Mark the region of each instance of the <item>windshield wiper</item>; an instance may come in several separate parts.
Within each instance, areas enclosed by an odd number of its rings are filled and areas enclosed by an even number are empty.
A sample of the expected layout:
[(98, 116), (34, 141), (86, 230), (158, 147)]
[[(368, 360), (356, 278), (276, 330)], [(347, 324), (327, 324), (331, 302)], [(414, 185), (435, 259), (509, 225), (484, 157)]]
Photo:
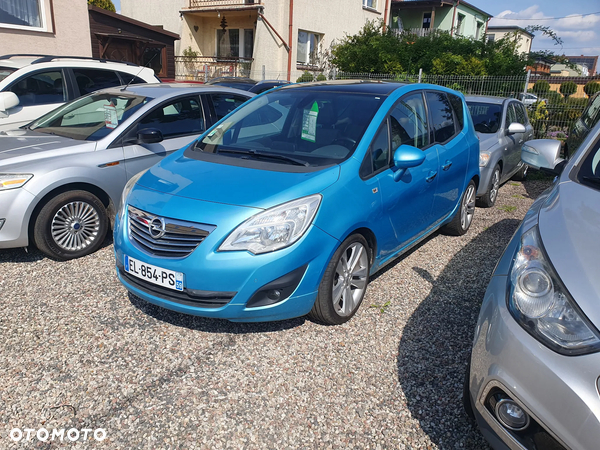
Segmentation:
[(582, 176), (581, 179), (596, 185), (599, 186), (600, 186), (600, 178), (596, 177), (588, 176)]
[(218, 153), (222, 153), (245, 154), (250, 155), (257, 158), (267, 158), (276, 159), (288, 162), (296, 165), (307, 166), (311, 165), (308, 162), (298, 159), (284, 155), (254, 150), (228, 149), (219, 149)]

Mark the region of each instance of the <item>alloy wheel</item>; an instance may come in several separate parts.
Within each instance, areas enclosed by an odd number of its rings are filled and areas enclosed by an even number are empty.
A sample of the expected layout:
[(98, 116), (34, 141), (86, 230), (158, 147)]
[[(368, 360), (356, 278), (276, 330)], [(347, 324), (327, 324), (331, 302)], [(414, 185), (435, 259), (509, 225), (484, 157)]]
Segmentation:
[(333, 279), (332, 294), (333, 305), (336, 312), (339, 316), (348, 316), (352, 314), (360, 302), (367, 285), (368, 277), (368, 253), (366, 248), (359, 242), (353, 242), (343, 252), (338, 262)]
[(461, 207), (461, 226), (464, 230), (468, 229), (473, 218), (475, 210), (475, 186), (470, 183), (465, 192), (463, 200)]
[(59, 208), (52, 220), (51, 227), (51, 231), (52, 237), (58, 246), (67, 251), (78, 251), (90, 246), (97, 239), (100, 227), (100, 217), (98, 211), (89, 204), (81, 201), (74, 201), (66, 204)]

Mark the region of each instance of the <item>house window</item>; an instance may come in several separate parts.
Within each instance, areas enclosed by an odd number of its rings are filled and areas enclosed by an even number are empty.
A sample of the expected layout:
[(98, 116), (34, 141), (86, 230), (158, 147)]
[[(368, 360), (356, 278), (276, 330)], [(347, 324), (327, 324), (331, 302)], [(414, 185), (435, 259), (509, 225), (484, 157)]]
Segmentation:
[(377, 4), (377, 0), (362, 0), (363, 2), (363, 7), (374, 9), (376, 9)]
[(487, 34), (487, 38), (488, 42), (494, 42), (495, 40), (495, 34)]
[(456, 29), (457, 34), (463, 34), (463, 26), (465, 17), (466, 16), (459, 13), (458, 15)]
[(483, 23), (478, 21), (477, 23), (476, 30), (475, 39), (477, 40), (479, 39), (481, 35), (481, 31), (482, 29)]
[(0, 0), (0, 26), (8, 28), (45, 31), (45, 9), (44, 0)]
[(223, 30), (219, 29), (217, 32), (217, 57), (225, 58), (230, 57), (252, 58), (253, 50), (253, 41), (254, 29), (229, 29)]
[(423, 15), (422, 28), (427, 29), (431, 28), (431, 23), (432, 13), (430, 12), (428, 13), (424, 13)]
[(297, 57), (297, 63), (305, 65), (315, 64), (316, 62), (318, 51), (318, 47), (320, 42), (321, 36), (318, 34), (300, 30), (298, 32)]

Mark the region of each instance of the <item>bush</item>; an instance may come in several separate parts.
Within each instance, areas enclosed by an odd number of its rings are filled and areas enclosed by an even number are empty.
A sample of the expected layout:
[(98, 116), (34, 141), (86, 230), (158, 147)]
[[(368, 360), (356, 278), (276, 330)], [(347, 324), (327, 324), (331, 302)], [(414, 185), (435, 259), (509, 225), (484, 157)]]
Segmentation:
[(327, 79), (327, 77), (323, 74), (321, 73), (317, 76), (316, 81), (326, 81)]
[(561, 84), (559, 89), (560, 93), (567, 97), (577, 92), (577, 84), (572, 81), (568, 81)]
[(111, 0), (88, 0), (88, 4), (113, 12), (117, 12), (115, 7)]
[(590, 81), (584, 86), (584, 90), (585, 94), (589, 97), (593, 96), (595, 93), (600, 91), (600, 83), (594, 81)]
[(310, 82), (314, 81), (314, 76), (308, 71), (304, 71), (304, 73), (295, 81), (299, 83), (302, 82)]
[(533, 92), (538, 95), (544, 95), (550, 91), (550, 85), (547, 81), (543, 80), (539, 80), (534, 84), (533, 88)]
[(563, 103), (563, 98), (561, 94), (555, 91), (550, 91), (545, 94), (545, 98), (547, 98), (549, 104), (552, 105), (558, 105), (562, 103)]

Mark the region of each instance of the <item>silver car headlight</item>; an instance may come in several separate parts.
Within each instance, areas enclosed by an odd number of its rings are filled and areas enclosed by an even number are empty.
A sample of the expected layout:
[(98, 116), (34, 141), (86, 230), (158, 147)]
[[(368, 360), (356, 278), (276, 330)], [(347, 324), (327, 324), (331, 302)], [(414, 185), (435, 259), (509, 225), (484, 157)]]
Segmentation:
[(218, 251), (237, 251), (244, 250), (256, 254), (266, 253), (288, 247), (301, 238), (312, 222), (322, 199), (321, 195), (316, 194), (279, 205), (259, 213), (247, 220), (236, 228), (219, 247)]
[(509, 293), (508, 304), (510, 312), (520, 325), (533, 336), (552, 350), (565, 355), (579, 355), (600, 351), (600, 334), (583, 314), (562, 283), (546, 255), (536, 225), (522, 235), (521, 242), (513, 261), (509, 278)]
[(480, 167), (484, 167), (488, 164), (491, 154), (488, 152), (484, 151), (480, 151), (479, 161), (479, 165)]
[(0, 174), (0, 191), (19, 188), (25, 185), (33, 176), (33, 174)]
[(124, 214), (126, 201), (129, 194), (138, 180), (150, 169), (147, 169), (142, 171), (131, 177), (124, 187), (121, 197), (118, 210), (117, 215), (121, 220)]

